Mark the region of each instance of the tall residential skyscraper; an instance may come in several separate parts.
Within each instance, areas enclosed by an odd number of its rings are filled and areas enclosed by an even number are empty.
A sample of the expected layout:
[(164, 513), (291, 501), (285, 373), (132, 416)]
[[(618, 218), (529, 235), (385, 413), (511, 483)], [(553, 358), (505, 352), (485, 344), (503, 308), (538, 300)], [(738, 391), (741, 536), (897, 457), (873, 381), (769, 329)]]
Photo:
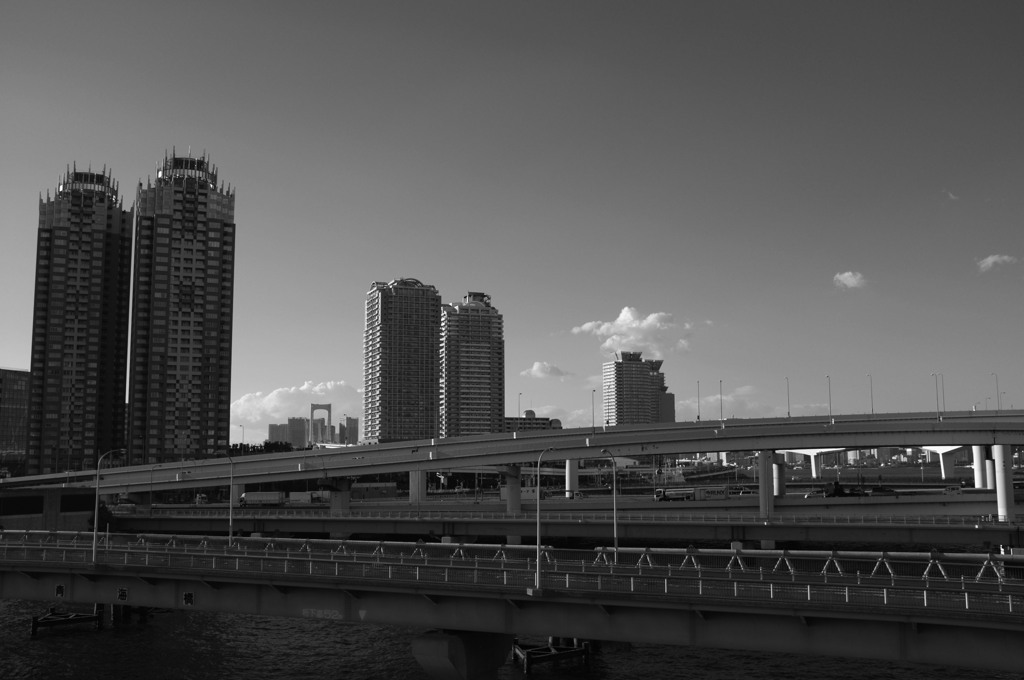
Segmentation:
[(367, 294), (365, 309), (364, 354), (363, 440), (371, 443), (432, 438), (438, 436), (439, 386), (439, 355), (441, 300), (436, 288), (411, 278), (374, 282)]
[(460, 303), (443, 305), (441, 310), (440, 351), (441, 364), (440, 387), (440, 437), (448, 437), (502, 432), (504, 420), (504, 350), (503, 317), (491, 304), (491, 296), (480, 292), (469, 292)]
[(603, 408), (605, 424), (610, 426), (632, 424), (644, 424), (660, 422), (674, 422), (674, 396), (667, 392), (664, 376), (660, 371), (663, 360), (641, 360), (641, 352), (618, 352), (616, 361), (603, 363)]
[(26, 460), (28, 421), (30, 397), (30, 371), (0, 368), (0, 478), (11, 475), (24, 474)]
[(136, 231), (129, 397), (129, 445), (132, 463), (148, 463), (211, 456), (228, 450), (231, 369), (234, 267), (235, 250), (234, 191), (217, 185), (217, 172), (206, 159), (173, 155), (165, 158), (154, 182), (139, 183), (136, 204)]
[(124, 447), (124, 405), (131, 266), (132, 212), (124, 210), (117, 185), (108, 172), (80, 171), (68, 168), (53, 197), (40, 198), (32, 342), (30, 402), (26, 474), (35, 474), (93, 467), (103, 452)]

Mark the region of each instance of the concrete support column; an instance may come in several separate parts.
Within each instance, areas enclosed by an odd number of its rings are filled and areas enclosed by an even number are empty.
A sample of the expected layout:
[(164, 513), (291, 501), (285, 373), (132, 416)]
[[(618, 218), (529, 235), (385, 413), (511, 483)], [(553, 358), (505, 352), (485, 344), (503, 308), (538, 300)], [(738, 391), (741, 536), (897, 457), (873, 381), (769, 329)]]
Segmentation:
[(786, 477), (787, 467), (785, 459), (785, 454), (775, 452), (772, 457), (773, 461), (772, 465), (773, 477), (773, 489), (775, 497), (784, 497), (786, 493)]
[(574, 492), (579, 490), (579, 460), (565, 460), (565, 497), (572, 500)]
[[(519, 515), (522, 511), (521, 482), (521, 468), (517, 465), (510, 465), (504, 470), (506, 499), (506, 512), (511, 515)], [(520, 545), (522, 542), (522, 536), (517, 536), (507, 535), (506, 542), (510, 545)]]
[(506, 512), (510, 514), (518, 514), (522, 512), (521, 488), (521, 468), (517, 465), (510, 465), (504, 471), (506, 495)]
[(989, 490), (993, 490), (996, 488), (995, 481), (995, 462), (991, 457), (985, 460), (985, 488)]
[(409, 502), (413, 504), (423, 502), (427, 500), (427, 472), (422, 470), (413, 470), (409, 472)]
[(986, 468), (985, 464), (986, 458), (985, 446), (972, 446), (974, 484), (974, 488), (978, 489), (982, 489), (986, 488)]
[(821, 477), (820, 462), (820, 455), (816, 453), (809, 455), (811, 470), (811, 477), (813, 480), (817, 480)]
[(496, 677), (497, 669), (506, 662), (512, 646), (513, 636), (495, 633), (486, 633), (459, 631), (433, 631), (412, 639), (411, 648), (413, 656), (426, 673), (437, 680), (477, 680)]
[(994, 483), (997, 499), (997, 513), (1002, 520), (1009, 522), (1015, 521), (1014, 496), (1012, 486), (1012, 472), (1011, 468), (1012, 458), (1012, 453), (1009, 448), (1004, 445), (994, 445), (992, 449), (994, 464)]
[(331, 490), (330, 501), (330, 510), (349, 510), (351, 506), (351, 490), (353, 482), (351, 478), (340, 478), (333, 481), (336, 490)]
[(954, 451), (956, 450), (939, 454), (940, 462), (941, 480), (949, 480), (953, 478), (955, 470), (954, 461)]
[(767, 519), (771, 517), (774, 503), (773, 458), (774, 452), (769, 450), (760, 450), (757, 454), (757, 463), (760, 517)]

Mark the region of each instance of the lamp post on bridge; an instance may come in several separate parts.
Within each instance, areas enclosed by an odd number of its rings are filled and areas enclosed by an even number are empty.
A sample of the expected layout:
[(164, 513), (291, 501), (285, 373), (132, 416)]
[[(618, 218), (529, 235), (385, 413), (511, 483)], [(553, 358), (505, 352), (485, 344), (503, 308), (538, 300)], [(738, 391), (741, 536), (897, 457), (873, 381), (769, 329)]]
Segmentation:
[(553, 448), (546, 448), (539, 454), (538, 458), (536, 474), (537, 478), (536, 483), (536, 569), (534, 589), (528, 590), (528, 594), (538, 596), (542, 593), (541, 582), (541, 474), (541, 463), (545, 454), (555, 449)]
[(93, 527), (91, 561), (94, 566), (96, 562), (99, 518), (98, 512), (99, 510), (99, 492), (100, 472), (102, 460), (112, 453), (124, 453), (126, 449), (114, 449), (104, 453), (97, 459), (95, 475), (95, 493), (94, 506)]
[(618, 552), (619, 546), (617, 516), (617, 463), (613, 454), (607, 449), (602, 449), (602, 453), (608, 455), (611, 459), (613, 470), (612, 489), (613, 511), (613, 539), (614, 553), (613, 562), (617, 565), (618, 559)]

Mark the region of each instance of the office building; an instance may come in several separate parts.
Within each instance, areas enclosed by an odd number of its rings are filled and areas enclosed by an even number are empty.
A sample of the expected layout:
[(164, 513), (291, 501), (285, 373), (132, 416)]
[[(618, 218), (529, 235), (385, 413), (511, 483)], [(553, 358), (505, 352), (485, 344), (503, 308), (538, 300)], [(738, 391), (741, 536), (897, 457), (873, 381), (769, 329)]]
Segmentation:
[(310, 419), (302, 417), (288, 418), (287, 427), (287, 437), (286, 441), (291, 445), (293, 450), (302, 450), (310, 448)]
[(217, 171), (205, 157), (184, 157), (173, 154), (165, 158), (155, 180), (139, 184), (136, 202), (136, 225), (129, 391), (129, 446), (132, 463), (150, 463), (208, 457), (228, 452), (235, 244), (234, 191), (218, 185)]
[(603, 413), (605, 426), (644, 424), (663, 422), (674, 422), (674, 395), (667, 392), (664, 376), (661, 372), (662, 360), (642, 360), (640, 352), (617, 352), (616, 361), (603, 363)]
[(93, 468), (101, 454), (124, 446), (125, 383), (129, 311), (132, 233), (132, 211), (124, 210), (118, 187), (109, 172), (67, 170), (53, 196), (40, 197), (30, 370), (31, 374), (26, 475)]
[(0, 368), (0, 478), (23, 474), (26, 460), (28, 421), (30, 397), (30, 371)]
[(562, 429), (562, 422), (558, 419), (552, 419), (544, 417), (537, 417), (533, 410), (525, 410), (522, 417), (507, 417), (503, 418), (503, 426), (501, 431), (506, 432), (521, 432)]
[(340, 444), (355, 445), (359, 443), (359, 419), (345, 415), (345, 424), (340, 428), (339, 437)]
[(439, 347), (441, 300), (436, 288), (411, 278), (374, 282), (367, 294), (365, 308), (364, 353), (363, 435), (365, 443), (376, 443), (438, 437), (440, 359)]
[(502, 432), (504, 412), (504, 336), (502, 315), (491, 304), (490, 295), (478, 292), (469, 292), (460, 303), (443, 305), (441, 310), (439, 420), (441, 437), (448, 437)]

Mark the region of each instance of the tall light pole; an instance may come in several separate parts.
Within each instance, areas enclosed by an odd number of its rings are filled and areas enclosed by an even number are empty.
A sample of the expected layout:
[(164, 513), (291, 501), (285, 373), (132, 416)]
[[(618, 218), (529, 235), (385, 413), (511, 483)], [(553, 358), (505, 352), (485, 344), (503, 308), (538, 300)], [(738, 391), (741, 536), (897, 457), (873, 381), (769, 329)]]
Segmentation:
[(610, 451), (606, 449), (602, 449), (602, 453), (607, 454), (611, 459), (613, 470), (612, 492), (613, 508), (613, 537), (614, 555), (613, 560), (616, 565), (618, 561), (618, 550), (619, 546), (618, 535), (617, 512), (617, 463)]
[(541, 486), (541, 463), (545, 454), (555, 449), (546, 447), (539, 455), (537, 464), (536, 497), (536, 565), (535, 586), (531, 595), (541, 595)]
[(92, 542), (92, 564), (95, 565), (96, 561), (98, 532), (99, 518), (98, 514), (99, 508), (99, 491), (100, 471), (102, 460), (112, 453), (124, 453), (126, 449), (114, 449), (104, 453), (97, 459), (95, 475), (95, 493)]
[(697, 380), (697, 421), (700, 421), (701, 417), (700, 414), (700, 382), (701, 381)]
[(832, 416), (832, 411), (831, 388), (831, 384), (830, 375), (826, 375), (827, 384), (828, 388), (828, 402), (829, 418), (831, 422)]
[(596, 433), (596, 416), (595, 401), (596, 389), (592, 389), (592, 433)]
[(935, 383), (935, 389), (936, 411), (936, 417), (937, 421), (941, 419), (940, 416), (938, 377), (938, 374), (933, 372), (931, 375), (934, 379)]
[(721, 378), (719, 382), (720, 384), (720, 420), (724, 422), (723, 398), (722, 387), (722, 382)]
[(234, 499), (233, 476), (233, 459), (229, 454), (225, 454), (225, 456), (229, 462), (229, 487), (228, 491), (229, 513), (229, 522), (228, 543), (229, 547), (233, 538), (233, 513)]
[(790, 384), (788, 376), (785, 378), (786, 384), (787, 406), (787, 418), (791, 417), (790, 389)]
[(869, 381), (870, 412), (874, 416), (873, 391), (873, 382), (871, 374), (867, 374)]

